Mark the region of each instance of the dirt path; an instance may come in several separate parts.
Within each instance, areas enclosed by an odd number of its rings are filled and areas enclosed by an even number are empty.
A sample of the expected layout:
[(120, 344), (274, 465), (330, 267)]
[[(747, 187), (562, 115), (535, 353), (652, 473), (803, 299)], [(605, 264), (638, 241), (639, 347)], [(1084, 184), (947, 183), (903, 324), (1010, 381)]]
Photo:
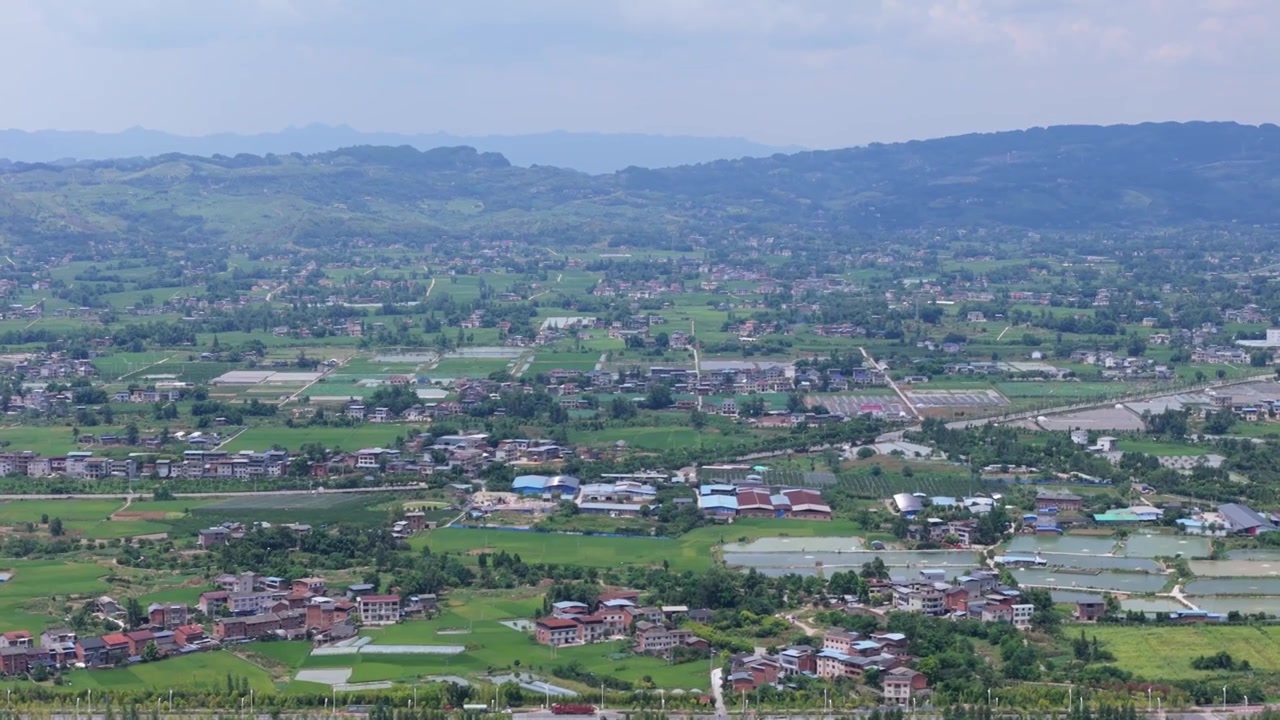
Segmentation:
[(807, 634), (811, 636), (817, 636), (822, 634), (819, 630), (809, 625), (803, 620), (797, 617), (780, 614), (777, 617), (784, 619), (803, 630)]
[(151, 369), (158, 366), (166, 363), (176, 355), (172, 354), (152, 364), (139, 369), (131, 371), (121, 376), (117, 380), (123, 380), (128, 377), (133, 376)]
[(244, 427), (237, 432), (233, 435), (221, 441), (214, 449), (217, 450), (221, 448), (237, 438), (249, 428)]
[(338, 370), (351, 358), (348, 356), (339, 361), (338, 365), (334, 367), (331, 371), (322, 374), (314, 380), (307, 384), (281, 403), (282, 406), (294, 401), (306, 391), (319, 382), (332, 372)]
[(432, 277), (429, 285), (424, 296), (424, 300), (429, 298), (436, 284), (436, 278)]
[(273, 297), (275, 294), (284, 290), (288, 287), (287, 283), (274, 289), (267, 294), (266, 298), (266, 302), (271, 302)]

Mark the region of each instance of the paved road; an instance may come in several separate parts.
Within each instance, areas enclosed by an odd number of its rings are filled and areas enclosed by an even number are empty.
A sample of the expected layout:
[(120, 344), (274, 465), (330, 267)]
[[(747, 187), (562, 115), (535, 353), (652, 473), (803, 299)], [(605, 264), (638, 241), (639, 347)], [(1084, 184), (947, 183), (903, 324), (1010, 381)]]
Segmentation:
[[(174, 493), (174, 498), (208, 498), (277, 495), (299, 495), (411, 491), (425, 489), (429, 486), (421, 483), (407, 485), (311, 490), (300, 489), (296, 490), (246, 491), (196, 493)], [(77, 493), (75, 494), (0, 494), (0, 500), (47, 500), (70, 499), (129, 499), (143, 493), (109, 493), (99, 494)]]
[(1050, 416), (1094, 408), (1110, 408), (1117, 404), (1145, 401), (1165, 397), (1202, 392), (1206, 390), (1265, 381), (1274, 376), (1265, 373), (1243, 378), (1210, 382), (1177, 389), (1166, 388), (1133, 394), (1100, 402), (1092, 401), (1047, 408), (1028, 410), (1001, 415), (946, 423), (946, 428), (959, 429), (993, 423), (999, 423), (1033, 418), (1041, 416)]
[[(922, 418), (920, 413), (893, 379), (889, 373), (885, 371), (884, 376), (888, 385), (899, 397), (902, 401), (904, 405), (913, 416), (918, 419)], [(866, 361), (873, 368), (879, 368), (880, 366), (875, 360), (862, 346), (858, 348)]]
[(722, 686), (722, 668), (714, 668), (710, 674), (711, 691), (713, 695), (717, 718), (726, 717), (728, 715), (725, 703)]

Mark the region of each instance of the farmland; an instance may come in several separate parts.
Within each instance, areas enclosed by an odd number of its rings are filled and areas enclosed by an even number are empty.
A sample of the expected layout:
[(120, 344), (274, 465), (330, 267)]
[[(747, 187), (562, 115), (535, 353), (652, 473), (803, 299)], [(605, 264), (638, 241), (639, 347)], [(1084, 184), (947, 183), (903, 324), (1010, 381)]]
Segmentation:
[(711, 526), (696, 529), (678, 538), (612, 537), (558, 534), (492, 529), (443, 528), (415, 537), (412, 542), (415, 547), (428, 546), (435, 552), (475, 553), (481, 550), (518, 552), (526, 562), (568, 564), (602, 568), (636, 564), (657, 566), (665, 562), (674, 570), (703, 570), (713, 566), (713, 548), (723, 542), (770, 537), (804, 537), (855, 534), (860, 530), (851, 523), (840, 521), (826, 523), (791, 520), (743, 519), (728, 527)]
[(55, 598), (72, 594), (88, 597), (110, 590), (110, 585), (103, 580), (111, 571), (97, 563), (79, 562), (68, 562), (60, 560), (30, 560), (6, 559), (0, 561), (4, 569), (14, 573), (14, 577), (0, 585), (0, 624), (4, 630), (23, 629), (36, 633), (42, 631), (48, 624), (55, 608)]
[[(658, 688), (705, 689), (705, 662), (698, 663), (698, 671), (687, 665), (670, 665), (661, 658), (630, 655), (624, 643), (605, 643), (555, 649), (535, 643), (527, 633), (502, 624), (503, 620), (528, 620), (540, 605), (538, 596), (464, 592), (451, 599), (445, 611), (435, 618), (386, 629), (369, 629), (364, 632), (375, 644), (466, 645), (466, 651), (459, 655), (435, 654), (360, 654), (329, 656), (309, 656), (297, 661), (302, 648), (284, 647), (264, 651), (284, 664), (303, 669), (352, 668), (351, 682), (411, 682), (430, 675), (470, 675), (523, 668), (546, 676), (551, 667), (577, 660), (597, 672), (636, 682), (649, 675)], [(585, 691), (591, 690), (570, 681), (550, 678), (553, 682)]]
[(846, 477), (840, 481), (841, 487), (847, 488), (854, 496), (869, 498), (886, 498), (898, 493), (910, 493), (921, 492), (931, 496), (963, 496), (987, 489), (989, 483), (974, 480), (966, 475), (929, 475), (923, 473), (910, 477), (892, 476), (887, 474), (878, 477), (867, 474)]
[(266, 670), (227, 651), (213, 651), (192, 654), (155, 663), (144, 663), (121, 668), (71, 673), (65, 691), (69, 694), (93, 688), (105, 693), (127, 689), (151, 690), (172, 688), (181, 691), (225, 692), (225, 676), (248, 679), (249, 687), (259, 693), (271, 693), (276, 689), (271, 675)]
[(221, 449), (236, 453), (241, 450), (260, 450), (277, 446), (295, 450), (306, 444), (318, 444), (327, 448), (354, 451), (367, 447), (379, 447), (392, 445), (395, 439), (406, 435), (406, 429), (403, 425), (391, 424), (381, 425), (372, 424), (348, 428), (338, 427), (312, 427), (290, 428), (280, 425), (261, 425), (253, 427), (238, 435)]
[(1280, 626), (1224, 626), (1200, 625), (1165, 628), (1155, 631), (1138, 627), (1121, 627), (1101, 625), (1088, 630), (1088, 635), (1095, 635), (1116, 658), (1116, 664), (1141, 678), (1164, 680), (1192, 679), (1210, 677), (1214, 673), (1192, 669), (1191, 662), (1196, 657), (1212, 655), (1222, 651), (1229, 652), (1237, 662), (1247, 660), (1257, 673), (1280, 673)]

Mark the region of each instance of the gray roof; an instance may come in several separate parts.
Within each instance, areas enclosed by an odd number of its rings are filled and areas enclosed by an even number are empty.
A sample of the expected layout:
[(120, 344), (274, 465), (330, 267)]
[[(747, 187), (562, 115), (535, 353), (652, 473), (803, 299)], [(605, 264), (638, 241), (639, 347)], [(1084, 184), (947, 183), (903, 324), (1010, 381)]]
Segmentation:
[(1068, 492), (1045, 490), (1039, 490), (1036, 495), (1036, 500), (1081, 500), (1081, 496)]
[(1260, 528), (1275, 529), (1274, 524), (1256, 511), (1246, 505), (1234, 503), (1219, 505), (1218, 511), (1228, 522), (1233, 530), (1238, 531)]
[(917, 512), (924, 508), (921, 499), (909, 493), (898, 493), (893, 496), (893, 500), (900, 512)]

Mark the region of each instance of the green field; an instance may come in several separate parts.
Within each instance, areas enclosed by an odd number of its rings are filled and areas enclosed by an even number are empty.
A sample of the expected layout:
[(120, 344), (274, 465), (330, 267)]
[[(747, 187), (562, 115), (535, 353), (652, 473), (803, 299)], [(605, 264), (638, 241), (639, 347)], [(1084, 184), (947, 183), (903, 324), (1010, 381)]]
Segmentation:
[(1118, 396), (1139, 390), (1143, 386), (1133, 383), (1105, 382), (1000, 382), (995, 384), (996, 389), (1002, 394), (1011, 399), (1025, 398), (1048, 399), (1060, 399), (1064, 400), (1093, 398), (1101, 396)]
[(712, 548), (724, 542), (771, 537), (851, 536), (860, 533), (856, 525), (846, 521), (816, 522), (780, 519), (742, 519), (729, 526), (711, 526), (699, 528), (676, 539), (637, 537), (603, 537), (488, 529), (445, 528), (420, 535), (409, 542), (416, 548), (427, 546), (434, 552), (465, 552), (486, 549), (520, 554), (525, 562), (581, 565), (595, 567), (612, 567), (625, 564), (659, 565), (665, 560), (673, 570), (705, 570), (713, 565)]
[[(65, 500), (14, 500), (0, 502), (0, 526), (12, 527), (27, 522), (39, 524), (42, 516), (61, 519), (68, 535), (104, 540), (166, 532), (171, 528), (162, 521), (147, 519), (110, 520), (111, 514), (124, 508), (124, 501), (113, 499), (71, 499)], [(140, 504), (130, 507), (130, 511), (146, 511), (161, 512), (159, 508), (153, 509)]]
[[(41, 455), (57, 456), (85, 448), (79, 447), (70, 427), (50, 427), (25, 426), (0, 428), (0, 444), (4, 444), (7, 451), (20, 451), (29, 450)], [(83, 433), (96, 435), (122, 432), (122, 428), (98, 426), (91, 428), (82, 428)]]
[(151, 663), (141, 663), (128, 667), (100, 670), (74, 672), (67, 675), (66, 692), (78, 692), (89, 688), (105, 691), (128, 689), (162, 689), (173, 688), (188, 689), (225, 690), (225, 678), (229, 674), (234, 678), (248, 678), (249, 686), (259, 693), (269, 693), (276, 690), (272, 677), (267, 671), (227, 651), (210, 651), (171, 658)]
[(405, 437), (408, 432), (407, 426), (396, 424), (366, 424), (350, 428), (332, 427), (311, 427), (289, 428), (282, 425), (267, 425), (251, 427), (221, 448), (230, 452), (246, 450), (262, 451), (278, 446), (293, 450), (299, 449), (303, 444), (318, 443), (327, 448), (354, 451), (367, 447), (386, 446), (391, 445), (397, 437)]
[(1116, 446), (1124, 452), (1141, 453), (1157, 456), (1176, 456), (1185, 455), (1196, 456), (1208, 454), (1209, 450), (1205, 448), (1196, 446), (1162, 441), (1138, 437), (1124, 436), (1119, 441)]
[(340, 522), (367, 527), (385, 524), (388, 514), (383, 506), (397, 496), (390, 494), (348, 493), (316, 493), (304, 494), (242, 496), (204, 502), (192, 508), (190, 514), (179, 519), (167, 521), (175, 536), (191, 535), (203, 528), (229, 521), (248, 523), (263, 521), (275, 524), (293, 522), (322, 526)]
[[(535, 643), (529, 634), (501, 624), (500, 620), (531, 619), (541, 604), (539, 596), (517, 597), (460, 593), (450, 599), (449, 606), (439, 617), (424, 621), (411, 621), (387, 628), (363, 630), (376, 644), (463, 645), (467, 651), (458, 655), (385, 655), (363, 654), (340, 656), (307, 657), (300, 662), (302, 668), (352, 668), (351, 682), (416, 682), (425, 676), (444, 674), (469, 675), (515, 669), (537, 672), (557, 684), (585, 691), (589, 689), (551, 676), (550, 668), (576, 660), (593, 671), (636, 682), (648, 674), (659, 688), (706, 689), (706, 665), (702, 662), (673, 666), (659, 658), (630, 655), (626, 641), (556, 649)], [(270, 649), (271, 656), (285, 666), (298, 661), (297, 651), (291, 648)]]
[(1191, 662), (1194, 658), (1226, 651), (1238, 662), (1246, 659), (1257, 672), (1280, 672), (1280, 626), (1229, 626), (1199, 625), (1164, 627), (1144, 627), (1099, 625), (1087, 629), (1086, 634), (1097, 638), (1116, 658), (1116, 664), (1135, 673), (1138, 678), (1162, 681), (1210, 677), (1216, 673), (1192, 669)]
[(569, 435), (572, 443), (591, 446), (610, 446), (620, 440), (625, 442), (629, 447), (642, 450), (662, 451), (682, 447), (713, 446), (728, 444), (747, 439), (746, 435), (732, 437), (723, 435), (713, 428), (704, 428), (701, 432), (690, 427), (676, 426), (667, 427), (630, 427), (608, 428), (596, 431), (571, 431)]
[(68, 594), (89, 597), (109, 591), (112, 587), (102, 579), (111, 571), (95, 563), (81, 563), (58, 560), (34, 560), (0, 559), (0, 568), (15, 573), (11, 580), (0, 584), (0, 630), (24, 629), (36, 634), (44, 630), (56, 617), (54, 613), (62, 604), (55, 597), (67, 598)]

